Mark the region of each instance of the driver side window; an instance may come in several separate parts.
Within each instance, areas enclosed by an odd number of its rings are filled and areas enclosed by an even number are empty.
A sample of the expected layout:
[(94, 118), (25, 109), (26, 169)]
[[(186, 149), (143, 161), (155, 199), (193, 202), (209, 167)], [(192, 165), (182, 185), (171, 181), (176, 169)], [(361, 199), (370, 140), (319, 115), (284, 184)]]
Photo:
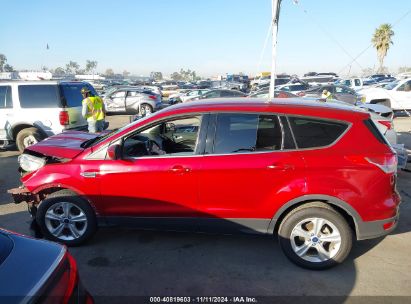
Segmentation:
[(162, 156), (195, 155), (198, 138), (201, 122), (201, 115), (197, 116), (194, 116), (163, 121), (152, 126), (142, 131), (132, 134), (124, 139), (122, 151), (123, 158), (128, 158)]

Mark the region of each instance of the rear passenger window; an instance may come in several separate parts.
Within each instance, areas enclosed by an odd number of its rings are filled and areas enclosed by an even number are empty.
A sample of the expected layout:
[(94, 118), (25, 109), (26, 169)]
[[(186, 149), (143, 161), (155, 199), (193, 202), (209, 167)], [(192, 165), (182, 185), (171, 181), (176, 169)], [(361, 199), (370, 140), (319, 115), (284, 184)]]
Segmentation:
[(11, 86), (0, 86), (0, 109), (5, 108), (12, 108), (13, 106), (12, 101), (11, 90)]
[(93, 95), (97, 95), (93, 87), (87, 83), (88, 84), (82, 83), (61, 83), (60, 85), (62, 93), (63, 96), (65, 101), (65, 105), (68, 107), (81, 107), (83, 98), (81, 92), (82, 87), (86, 87), (90, 90)]
[(217, 117), (217, 126), (214, 144), (214, 154), (244, 153), (266, 151), (281, 150), (282, 135), (281, 128), (277, 116), (273, 115), (245, 114), (219, 114)]
[(305, 148), (322, 147), (327, 146), (331, 144), (337, 140), (347, 128), (349, 126), (347, 124), (331, 121), (316, 119), (297, 117), (289, 117), (290, 124), (297, 144), (298, 148)]
[(57, 85), (20, 85), (18, 88), (19, 93), (20, 105), (23, 108), (53, 108), (60, 107), (61, 103), (59, 100), (58, 89)]

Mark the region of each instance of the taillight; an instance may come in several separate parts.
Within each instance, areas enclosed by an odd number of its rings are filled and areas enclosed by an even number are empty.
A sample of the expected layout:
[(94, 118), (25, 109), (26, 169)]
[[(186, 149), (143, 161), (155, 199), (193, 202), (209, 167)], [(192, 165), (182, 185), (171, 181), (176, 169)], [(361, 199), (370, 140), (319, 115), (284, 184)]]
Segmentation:
[(296, 94), (301, 97), (302, 97), (306, 95), (306, 93), (304, 92), (300, 92)]
[(60, 123), (62, 126), (69, 125), (69, 115), (67, 111), (63, 110), (64, 111), (60, 111), (59, 115), (59, 119)]
[(397, 159), (395, 154), (388, 154), (383, 156), (379, 156), (365, 157), (365, 158), (368, 162), (376, 166), (381, 169), (384, 173), (388, 174), (395, 173), (397, 169)]
[(73, 257), (68, 253), (67, 254), (67, 259), (69, 263), (69, 277), (67, 285), (66, 292), (64, 298), (64, 303), (68, 303), (70, 298), (73, 294), (73, 291), (78, 283), (78, 275), (77, 264)]
[(389, 130), (393, 129), (393, 126), (391, 121), (378, 121), (379, 124), (380, 122), (380, 124), (385, 126)]
[(385, 154), (387, 155), (377, 156), (370, 156), (366, 157), (359, 155), (354, 155), (346, 156), (345, 158), (350, 161), (356, 164), (361, 165), (371, 164), (374, 165), (380, 169), (385, 173), (388, 174), (395, 173), (397, 170), (397, 158), (395, 154)]
[(66, 251), (59, 265), (54, 272), (51, 277), (50, 285), (48, 289), (41, 298), (43, 298), (42, 303), (46, 304), (59, 303), (63, 303), (65, 304), (71, 302), (73, 296), (78, 296), (74, 292), (78, 283), (78, 274), (77, 265), (73, 257)]
[(156, 100), (157, 99), (156, 96), (152, 95), (149, 95), (149, 98), (153, 100)]

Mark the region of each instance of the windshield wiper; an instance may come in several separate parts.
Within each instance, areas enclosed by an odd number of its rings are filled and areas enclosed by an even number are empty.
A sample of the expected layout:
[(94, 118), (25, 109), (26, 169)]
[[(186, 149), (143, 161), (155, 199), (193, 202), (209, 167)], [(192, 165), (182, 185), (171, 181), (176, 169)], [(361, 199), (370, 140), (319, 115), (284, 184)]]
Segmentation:
[(246, 151), (247, 152), (252, 152), (256, 150), (256, 147), (252, 147), (248, 148), (241, 148), (233, 151), (230, 153), (242, 152)]
[(101, 136), (97, 136), (97, 137), (90, 139), (84, 142), (80, 145), (82, 148), (86, 148), (88, 147), (98, 139), (102, 137)]
[(118, 130), (118, 128), (117, 128), (106, 134), (99, 136), (96, 137), (88, 140), (84, 142), (80, 145), (82, 148), (86, 148), (91, 146), (93, 144), (100, 142), (108, 137)]

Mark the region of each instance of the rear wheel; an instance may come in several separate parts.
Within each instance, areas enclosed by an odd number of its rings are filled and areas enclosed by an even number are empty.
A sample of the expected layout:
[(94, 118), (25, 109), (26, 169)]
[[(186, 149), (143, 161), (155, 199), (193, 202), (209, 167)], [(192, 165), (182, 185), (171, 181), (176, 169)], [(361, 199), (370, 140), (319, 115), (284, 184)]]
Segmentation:
[(45, 138), (39, 131), (38, 129), (34, 128), (28, 128), (21, 130), (17, 135), (16, 140), (16, 144), (20, 152), (23, 152), (25, 148), (37, 143)]
[(153, 114), (153, 110), (152, 106), (146, 103), (144, 103), (140, 105), (139, 113), (140, 111), (140, 116), (143, 116), (150, 115), (152, 112)]
[(352, 231), (345, 219), (336, 211), (328, 205), (319, 202), (305, 204), (291, 211), (283, 220), (279, 229), (279, 239), (280, 245), (284, 253), (291, 261), (300, 266), (305, 268), (317, 270), (327, 269), (343, 262), (350, 252), (352, 245)]
[(36, 215), (36, 220), (42, 232), (46, 238), (71, 246), (79, 245), (87, 240), (95, 233), (97, 226), (96, 217), (93, 209), (87, 201), (71, 191), (66, 190), (62, 190), (49, 195), (46, 199), (42, 201), (38, 208)]

